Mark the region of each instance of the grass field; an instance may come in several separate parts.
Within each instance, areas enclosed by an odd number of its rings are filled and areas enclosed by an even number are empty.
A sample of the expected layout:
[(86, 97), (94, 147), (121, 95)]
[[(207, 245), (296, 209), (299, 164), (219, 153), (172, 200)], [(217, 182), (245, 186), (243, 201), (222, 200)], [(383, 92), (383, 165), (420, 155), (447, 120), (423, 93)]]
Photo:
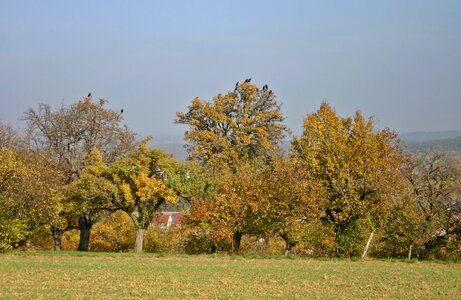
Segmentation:
[(356, 299), (360, 298), (379, 299), (403, 298), (410, 299), (461, 299), (461, 264), (414, 263), (379, 261), (369, 261), (286, 259), (198, 256), (166, 256), (123, 254), (112, 254), (37, 252), (21, 253), (0, 254), (0, 299), (32, 298), (37, 299), (50, 298), (85, 299), (91, 298), (104, 299), (110, 298), (187, 299), (193, 298), (206, 299), (228, 299), (232, 298), (249, 299)]

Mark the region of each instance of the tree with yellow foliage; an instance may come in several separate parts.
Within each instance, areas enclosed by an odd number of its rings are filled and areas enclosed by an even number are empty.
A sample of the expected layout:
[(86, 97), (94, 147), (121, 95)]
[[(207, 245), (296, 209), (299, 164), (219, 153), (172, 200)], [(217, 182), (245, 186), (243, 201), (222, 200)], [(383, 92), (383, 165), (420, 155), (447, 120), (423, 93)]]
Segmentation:
[(113, 198), (116, 207), (128, 213), (136, 229), (136, 235), (135, 252), (138, 253), (142, 252), (144, 234), (151, 222), (154, 215), (158, 209), (164, 202), (175, 203), (177, 200), (177, 194), (173, 188), (169, 183), (169, 174), (165, 171), (170, 169), (174, 159), (161, 151), (146, 146), (149, 139), (145, 139), (136, 150), (131, 152), (112, 164), (107, 174), (108, 178), (114, 183), (117, 188), (117, 196)]
[(325, 221), (332, 226), (334, 232), (335, 248), (335, 255), (342, 255), (345, 249), (343, 235), (352, 223), (362, 218), (371, 218), (372, 222), (371, 234), (380, 226), (380, 214), (392, 204), (393, 196), (398, 192), (404, 181), (400, 171), (403, 161), (396, 134), (388, 129), (380, 130), (375, 129), (374, 119), (365, 119), (358, 110), (353, 117), (339, 117), (328, 103), (324, 102), (316, 113), (308, 114), (304, 121), (304, 130), (302, 136), (292, 141), (292, 157), (302, 168), (298, 169), (303, 173), (303, 177), (319, 184), (320, 188), (318, 200), (318, 206), (323, 208)]
[(0, 146), (0, 250), (9, 248), (17, 243), (25, 240), (37, 229), (56, 217), (57, 207), (62, 196), (62, 193), (59, 185), (61, 176), (60, 172), (54, 168), (46, 159), (35, 152), (24, 148), (13, 149), (4, 146)]
[(224, 94), (219, 94), (209, 102), (201, 100), (197, 97), (193, 100), (186, 113), (178, 112), (176, 122), (188, 125), (188, 129), (185, 133), (184, 137), (186, 141), (190, 159), (199, 161), (203, 163), (222, 163), (232, 166), (238, 160), (244, 161), (266, 157), (278, 151), (286, 130), (280, 108), (274, 93), (266, 88), (260, 89), (246, 79), (246, 82), (236, 85), (235, 90)]
[(209, 102), (194, 98), (186, 113), (178, 112), (176, 122), (188, 125), (188, 129), (185, 133), (184, 137), (186, 141), (190, 159), (197, 161), (207, 168), (209, 178), (219, 178), (216, 190), (218, 191), (214, 198), (208, 200), (216, 202), (208, 206), (216, 210), (211, 214), (217, 222), (226, 225), (220, 227), (220, 232), (231, 231), (233, 249), (238, 251), (242, 235), (255, 228), (251, 224), (258, 219), (258, 207), (263, 199), (258, 196), (259, 191), (255, 186), (251, 186), (251, 182), (259, 168), (267, 160), (274, 156), (279, 155), (281, 143), (286, 131), (286, 127), (283, 123), (283, 117), (275, 94), (265, 86), (260, 89), (248, 79), (241, 83), (237, 83), (234, 90), (224, 94), (218, 94)]
[(0, 147), (0, 251), (11, 248), (11, 245), (17, 242), (25, 237), (27, 228), (23, 221), (15, 215), (15, 209), (14, 190), (18, 188), (26, 171), (26, 167), (24, 165), (18, 158), (13, 151), (5, 147)]

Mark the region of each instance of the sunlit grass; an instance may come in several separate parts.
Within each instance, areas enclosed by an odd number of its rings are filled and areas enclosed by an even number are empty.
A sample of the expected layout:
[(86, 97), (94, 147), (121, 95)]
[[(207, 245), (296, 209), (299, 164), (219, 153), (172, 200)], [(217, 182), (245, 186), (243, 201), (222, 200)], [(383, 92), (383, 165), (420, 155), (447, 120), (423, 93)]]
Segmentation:
[(153, 254), (113, 253), (37, 252), (35, 253), (17, 253), (0, 255), (0, 298), (103, 298), (185, 299), (189, 298), (212, 299), (218, 298), (265, 299), (279, 298), (284, 299), (355, 299), (360, 298), (461, 299), (461, 264), (412, 263), (381, 261), (320, 260), (306, 259), (260, 258), (217, 256), (184, 256), (180, 255), (168, 256)]

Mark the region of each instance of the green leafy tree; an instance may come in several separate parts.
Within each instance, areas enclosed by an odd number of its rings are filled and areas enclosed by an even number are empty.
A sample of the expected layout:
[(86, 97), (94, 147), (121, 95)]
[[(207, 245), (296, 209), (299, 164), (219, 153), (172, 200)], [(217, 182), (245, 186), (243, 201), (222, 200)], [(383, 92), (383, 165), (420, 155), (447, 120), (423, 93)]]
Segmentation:
[(87, 156), (90, 162), (87, 167), (83, 169), (78, 179), (70, 184), (68, 188), (69, 199), (67, 203), (72, 207), (72, 211), (78, 213), (80, 220), (80, 239), (78, 249), (80, 251), (87, 251), (89, 246), (91, 229), (101, 218), (101, 217), (118, 209), (113, 205), (117, 196), (117, 189), (114, 183), (102, 175), (109, 171), (109, 167), (104, 163), (99, 151), (95, 149)]
[(135, 252), (138, 253), (142, 252), (144, 234), (150, 224), (155, 213), (164, 202), (175, 203), (177, 200), (177, 194), (173, 188), (169, 186), (169, 174), (164, 170), (169, 170), (172, 166), (174, 159), (163, 152), (147, 146), (148, 138), (139, 145), (138, 149), (129, 153), (113, 163), (110, 167), (108, 175), (110, 179), (117, 187), (117, 197), (114, 198), (116, 207), (128, 213), (133, 222), (137, 233), (136, 235)]

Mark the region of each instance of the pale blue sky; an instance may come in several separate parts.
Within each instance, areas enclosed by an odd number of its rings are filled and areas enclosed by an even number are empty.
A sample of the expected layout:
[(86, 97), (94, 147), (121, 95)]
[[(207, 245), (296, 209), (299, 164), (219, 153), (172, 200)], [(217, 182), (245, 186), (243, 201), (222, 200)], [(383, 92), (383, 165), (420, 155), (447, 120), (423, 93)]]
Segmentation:
[(260, 86), (268, 84), (280, 100), (287, 124), (296, 134), (300, 132), (303, 117), (317, 108), (323, 99), (327, 99), (341, 115), (351, 114), (358, 108), (368, 116), (374, 115), (382, 128), (386, 126), (401, 132), (416, 131), (461, 130), (461, 1), (436, 0), (432, 1), (252, 1), (72, 1), (10, 1), (0, 0), (0, 119), (20, 126), (18, 119), (29, 106), (36, 107), (40, 101), (56, 106), (71, 103), (91, 92), (95, 98), (107, 98), (112, 109), (125, 109), (125, 122), (140, 135), (183, 133), (183, 126), (173, 124), (176, 111), (184, 111), (195, 95), (207, 100), (217, 93), (232, 90), (235, 83), (249, 77)]

